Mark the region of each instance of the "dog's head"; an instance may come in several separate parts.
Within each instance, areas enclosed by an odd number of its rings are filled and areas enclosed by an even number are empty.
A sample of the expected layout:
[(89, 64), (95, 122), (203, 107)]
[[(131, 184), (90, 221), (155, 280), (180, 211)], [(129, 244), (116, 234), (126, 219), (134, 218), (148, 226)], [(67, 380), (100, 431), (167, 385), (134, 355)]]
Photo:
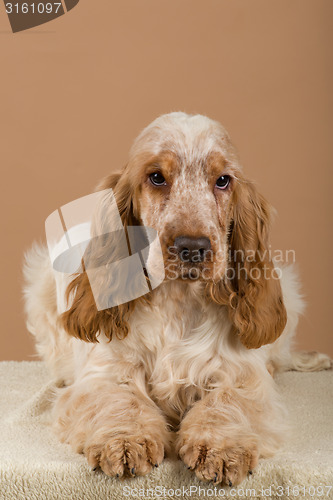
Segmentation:
[[(271, 209), (265, 200), (260, 196), (252, 183), (245, 178), (227, 132), (220, 124), (201, 115), (190, 116), (184, 113), (172, 113), (160, 117), (143, 130), (132, 146), (128, 163), (121, 173), (108, 176), (99, 187), (113, 189), (124, 225), (143, 225), (154, 228), (159, 236), (164, 259), (166, 279), (184, 280), (190, 284), (194, 279), (203, 282), (207, 299), (229, 307), (230, 316), (236, 332), (246, 347), (255, 348), (274, 341), (282, 332), (286, 322), (286, 315), (280, 285), (269, 257), (268, 242)], [(100, 328), (111, 338), (112, 330), (127, 334), (127, 317), (134, 306), (134, 302), (105, 311), (94, 311), (91, 294), (86, 276), (82, 273), (70, 286), (69, 292), (75, 293), (73, 305), (62, 317), (67, 331), (86, 340), (96, 340), (96, 334)], [(103, 206), (103, 215), (95, 216), (95, 223), (101, 225), (108, 216), (107, 207)]]

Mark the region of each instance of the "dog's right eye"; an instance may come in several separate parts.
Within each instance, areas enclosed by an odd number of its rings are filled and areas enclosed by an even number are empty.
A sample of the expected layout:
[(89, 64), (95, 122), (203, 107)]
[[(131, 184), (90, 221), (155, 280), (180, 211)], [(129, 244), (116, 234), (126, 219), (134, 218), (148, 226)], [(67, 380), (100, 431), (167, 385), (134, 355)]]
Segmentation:
[(149, 177), (150, 180), (153, 185), (158, 186), (166, 185), (166, 182), (164, 177), (158, 172), (157, 172), (150, 174)]

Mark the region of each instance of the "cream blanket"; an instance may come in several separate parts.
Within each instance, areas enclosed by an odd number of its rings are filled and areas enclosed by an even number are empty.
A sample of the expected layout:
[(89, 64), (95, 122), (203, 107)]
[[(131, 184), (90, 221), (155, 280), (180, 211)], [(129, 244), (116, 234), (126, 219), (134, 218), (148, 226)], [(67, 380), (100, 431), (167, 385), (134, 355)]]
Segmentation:
[(280, 453), (270, 460), (262, 460), (253, 474), (237, 488), (219, 487), (198, 481), (190, 471), (179, 461), (166, 461), (148, 476), (124, 480), (117, 480), (106, 476), (101, 472), (91, 471), (83, 456), (73, 453), (68, 445), (60, 444), (50, 428), (49, 398), (52, 391), (52, 385), (43, 362), (0, 362), (1, 391), (0, 396), (0, 499), (31, 499), (42, 500), (65, 499), (82, 499), (167, 498), (189, 498), (193, 499), (210, 498), (236, 498), (307, 499), (314, 498), (333, 499), (333, 371), (328, 371), (308, 374), (291, 372), (280, 375), (277, 380), (279, 387), (290, 413), (291, 436)]

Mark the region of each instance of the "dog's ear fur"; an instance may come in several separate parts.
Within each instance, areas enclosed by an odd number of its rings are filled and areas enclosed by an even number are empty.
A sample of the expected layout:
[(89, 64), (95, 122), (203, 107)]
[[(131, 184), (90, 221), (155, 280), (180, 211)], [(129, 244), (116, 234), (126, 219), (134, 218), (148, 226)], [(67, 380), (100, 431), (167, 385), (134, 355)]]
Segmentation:
[(233, 209), (233, 218), (230, 230), (229, 241), (229, 272), (219, 287), (214, 286), (211, 290), (211, 295), (215, 301), (229, 305), (229, 316), (233, 325), (233, 330), (246, 348), (258, 348), (265, 344), (273, 343), (281, 334), (285, 327), (287, 318), (279, 279), (270, 256), (268, 241), (270, 226), (271, 209), (267, 202), (257, 191), (253, 184), (247, 181), (241, 181), (234, 192)]
[[(60, 323), (70, 335), (88, 342), (97, 342), (98, 333), (102, 331), (110, 341), (115, 334), (118, 338), (124, 338), (128, 332), (128, 319), (134, 308), (135, 301), (130, 302), (104, 310), (98, 310), (94, 298), (86, 271), (82, 272), (68, 285), (66, 293), (67, 300), (71, 302), (70, 308), (60, 316)], [(132, 189), (125, 176), (119, 173), (114, 173), (105, 178), (97, 187), (97, 191), (112, 189), (117, 202), (119, 212), (124, 227), (139, 224), (133, 213), (133, 194)], [(110, 194), (102, 197), (93, 218), (92, 225), (92, 234), (103, 234), (103, 226), (108, 220), (108, 208), (110, 204)], [(93, 239), (87, 249), (85, 254), (94, 256), (95, 251)], [(108, 248), (106, 240), (104, 246), (99, 244), (98, 251)], [(106, 231), (103, 235), (106, 239), (110, 237)]]

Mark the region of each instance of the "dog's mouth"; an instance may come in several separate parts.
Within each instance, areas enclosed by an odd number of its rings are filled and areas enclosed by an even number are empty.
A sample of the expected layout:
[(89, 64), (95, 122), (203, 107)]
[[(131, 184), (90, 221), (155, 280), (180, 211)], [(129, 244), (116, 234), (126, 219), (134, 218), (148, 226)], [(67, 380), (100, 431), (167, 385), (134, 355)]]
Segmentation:
[(216, 274), (221, 275), (221, 267), (224, 267), (224, 263), (219, 263), (218, 255), (214, 247), (204, 248), (200, 243), (199, 248), (194, 249), (188, 248), (184, 244), (180, 251), (175, 251), (175, 246), (173, 245), (162, 244), (162, 248), (165, 271), (165, 280), (201, 281), (210, 281), (215, 280)]
[(167, 260), (165, 263), (165, 275), (166, 279), (170, 280), (201, 281), (209, 281), (213, 279), (214, 271), (214, 263), (205, 261), (196, 263), (192, 262), (184, 262), (179, 259), (176, 261), (171, 261)]
[(202, 272), (198, 267), (193, 268), (193, 267), (189, 269), (183, 269), (183, 271), (180, 278), (184, 280), (189, 280), (194, 281), (201, 280), (203, 279)]

